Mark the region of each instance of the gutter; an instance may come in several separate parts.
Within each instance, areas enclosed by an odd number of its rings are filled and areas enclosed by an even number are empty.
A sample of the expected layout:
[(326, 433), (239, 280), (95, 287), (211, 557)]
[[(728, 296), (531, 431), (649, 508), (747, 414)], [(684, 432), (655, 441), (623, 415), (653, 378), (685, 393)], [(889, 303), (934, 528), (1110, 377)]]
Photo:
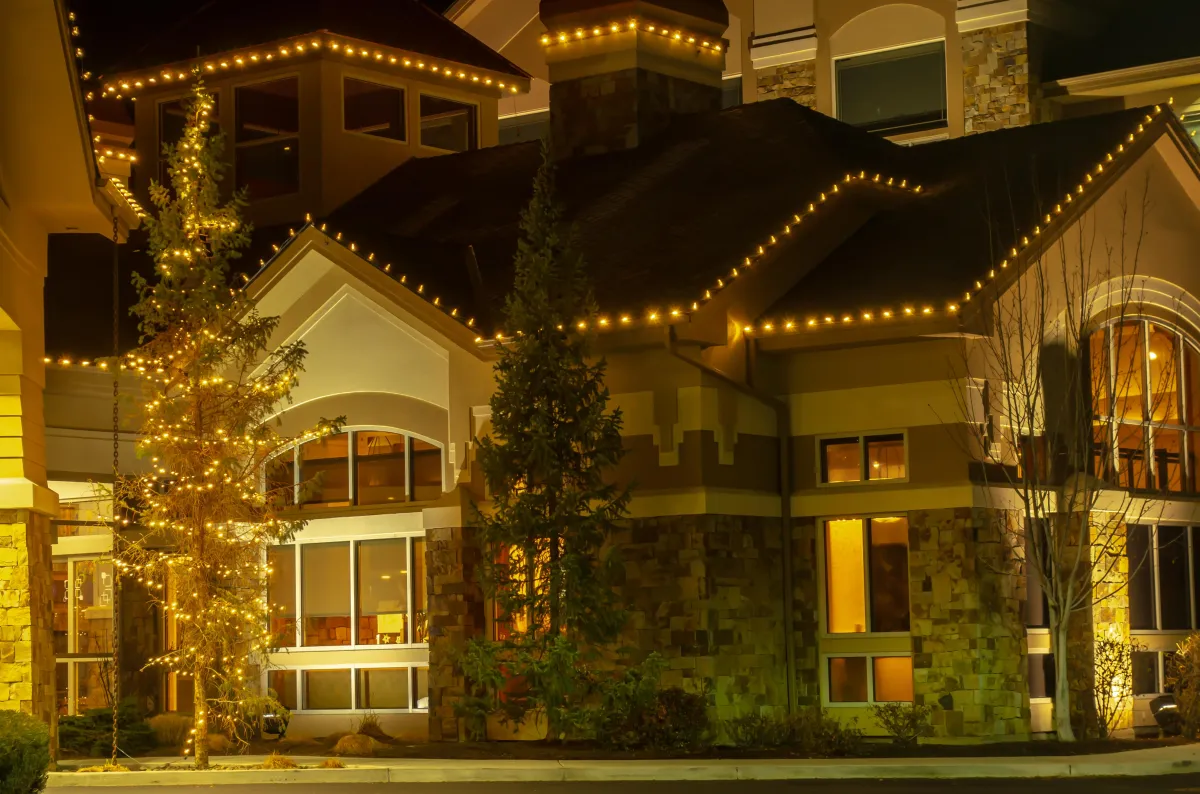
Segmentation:
[(786, 403), (765, 392), (731, 378), (725, 374), (679, 352), (677, 335), (674, 326), (668, 326), (665, 341), (666, 350), (668, 354), (772, 409), (776, 413), (779, 456), (781, 537), (783, 546), (783, 567), (782, 574), (787, 705), (789, 713), (796, 713), (798, 707), (796, 673), (796, 651), (794, 639), (794, 580), (793, 537), (791, 522), (791, 475), (790, 454), (791, 432), (789, 407)]

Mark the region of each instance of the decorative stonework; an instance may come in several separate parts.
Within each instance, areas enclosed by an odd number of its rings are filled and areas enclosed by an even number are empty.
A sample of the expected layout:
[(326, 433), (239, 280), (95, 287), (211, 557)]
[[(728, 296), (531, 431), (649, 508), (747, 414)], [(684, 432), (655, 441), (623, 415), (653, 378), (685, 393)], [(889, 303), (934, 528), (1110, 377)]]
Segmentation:
[(428, 581), (429, 665), (429, 741), (457, 741), (465, 737), (454, 712), (454, 702), (465, 694), (465, 681), (454, 665), (454, 656), (470, 638), (482, 635), (485, 629), (484, 597), (476, 576), (480, 555), (474, 530), (468, 528), (439, 528), (429, 530), (426, 543), (426, 566)]
[(795, 647), (796, 669), (796, 698), (799, 705), (815, 705), (821, 703), (819, 665), (819, 650), (818, 637), (819, 625), (818, 608), (819, 579), (815, 562), (817, 558), (817, 524), (814, 518), (803, 518), (793, 521), (792, 553), (793, 565), (793, 640)]
[(973, 134), (1034, 123), (1037, 92), (1031, 73), (1028, 28), (1025, 22), (964, 33), (961, 38), (963, 55), (965, 134)]
[(914, 690), (916, 702), (932, 706), (935, 738), (1024, 738), (1030, 733), (1030, 715), (1026, 669), (1027, 648), (1023, 623), (1023, 583), (1020, 575), (1002, 572), (1013, 568), (1013, 559), (991, 510), (963, 508), (910, 513), (910, 587), (914, 665)]
[(0, 511), (0, 709), (19, 710), (37, 717), (49, 724), (54, 713), (55, 693), (51, 577), (51, 539), (49, 518), (24, 510)]
[(785, 65), (759, 71), (757, 77), (757, 100), (762, 101), (783, 97), (790, 98), (807, 108), (816, 108), (816, 63), (812, 60), (797, 63)]

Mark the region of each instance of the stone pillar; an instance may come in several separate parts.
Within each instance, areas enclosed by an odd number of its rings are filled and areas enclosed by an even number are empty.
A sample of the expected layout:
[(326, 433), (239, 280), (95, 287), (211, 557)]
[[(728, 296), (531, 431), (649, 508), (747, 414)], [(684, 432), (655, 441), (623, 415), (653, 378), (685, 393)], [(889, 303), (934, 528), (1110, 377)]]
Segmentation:
[(757, 101), (763, 101), (782, 97), (789, 98), (810, 109), (815, 109), (817, 103), (816, 84), (816, 60), (802, 62), (760, 70), (757, 74)]
[(1030, 27), (1026, 21), (961, 33), (964, 79), (965, 135), (1011, 127), (1026, 126), (1036, 121), (1036, 106), (1041, 95), (1031, 66)]
[(795, 646), (797, 703), (803, 706), (820, 704), (819, 633), (819, 581), (817, 573), (817, 523), (815, 519), (807, 517), (794, 520), (792, 542), (793, 568), (793, 641)]
[(473, 528), (436, 528), (429, 530), (426, 543), (426, 567), (428, 583), (429, 662), (429, 741), (458, 741), (465, 737), (454, 711), (454, 702), (466, 694), (465, 679), (456, 669), (454, 658), (470, 639), (485, 632), (484, 595), (477, 579), (480, 551)]
[(0, 510), (0, 709), (19, 710), (37, 717), (49, 725), (55, 710), (55, 669), (53, 645), (51, 555), (51, 528), (48, 516), (27, 510)]
[(976, 508), (910, 512), (910, 593), (912, 616), (914, 691), (916, 703), (933, 706), (934, 737), (944, 739), (971, 738), (1028, 738), (1030, 727), (1022, 588), (1015, 561), (994, 511)]

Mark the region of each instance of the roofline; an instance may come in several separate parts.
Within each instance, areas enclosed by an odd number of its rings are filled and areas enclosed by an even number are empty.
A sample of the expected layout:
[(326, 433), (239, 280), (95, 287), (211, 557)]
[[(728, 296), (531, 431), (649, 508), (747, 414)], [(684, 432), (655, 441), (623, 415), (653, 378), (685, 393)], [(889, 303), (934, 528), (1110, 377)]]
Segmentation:
[(455, 0), (443, 14), (449, 21), (456, 22), (457, 18), (472, 5), (481, 0)]
[(1200, 57), (1187, 58), (1059, 79), (1045, 84), (1044, 89), (1048, 98), (1067, 96), (1084, 96), (1107, 89), (1122, 87), (1137, 83), (1176, 78), (1182, 78), (1186, 81), (1180, 84), (1200, 84)]

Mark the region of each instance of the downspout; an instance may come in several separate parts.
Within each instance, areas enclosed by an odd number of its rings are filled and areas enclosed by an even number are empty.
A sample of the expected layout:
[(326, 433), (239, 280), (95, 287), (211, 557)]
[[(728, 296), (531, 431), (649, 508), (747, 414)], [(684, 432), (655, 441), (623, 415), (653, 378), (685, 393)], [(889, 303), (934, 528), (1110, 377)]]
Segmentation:
[(795, 713), (797, 709), (796, 654), (794, 639), (794, 569), (791, 517), (791, 477), (790, 452), (791, 440), (790, 413), (787, 403), (748, 384), (740, 382), (714, 369), (679, 352), (676, 332), (674, 326), (667, 326), (666, 349), (668, 354), (771, 408), (776, 413), (779, 454), (781, 533), (783, 549), (783, 565), (782, 570), (786, 683), (788, 713)]

